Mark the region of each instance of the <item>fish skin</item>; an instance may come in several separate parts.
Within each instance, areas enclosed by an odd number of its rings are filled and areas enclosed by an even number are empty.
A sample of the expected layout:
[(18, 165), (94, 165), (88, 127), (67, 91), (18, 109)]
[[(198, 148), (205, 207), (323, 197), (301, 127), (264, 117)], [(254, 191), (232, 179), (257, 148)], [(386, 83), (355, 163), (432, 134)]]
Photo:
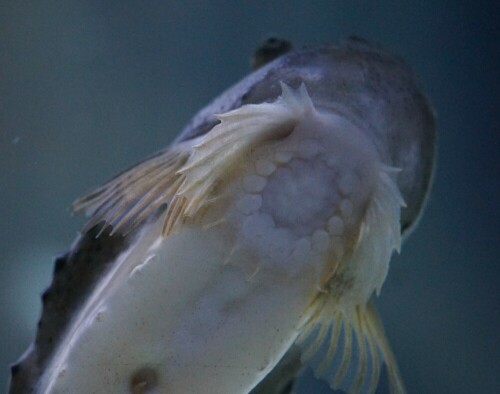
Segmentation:
[[(306, 82), (312, 99), (322, 109), (333, 109), (342, 113), (350, 120), (359, 124), (361, 129), (369, 130), (379, 152), (391, 165), (402, 169), (397, 181), (408, 207), (402, 211), (402, 230), (407, 231), (416, 222), (425, 203), (432, 177), (435, 151), (434, 116), (425, 96), (420, 92), (408, 67), (400, 60), (388, 54), (384, 50), (357, 39), (350, 39), (338, 45), (293, 51), (264, 66), (221, 95), (211, 104), (198, 113), (182, 132), (174, 144), (203, 135), (212, 129), (217, 122), (213, 120), (213, 113), (223, 113), (246, 104), (256, 104), (272, 101), (281, 93), (279, 82), (283, 82), (295, 88), (302, 82)], [(68, 255), (59, 260), (53, 281), (44, 298), (42, 316), (35, 343), (12, 370), (10, 393), (28, 393), (36, 391), (36, 384), (57, 342), (53, 338), (63, 332), (74, 312), (93, 288), (96, 282), (110, 267), (117, 252), (133, 242), (136, 232), (122, 236), (109, 237), (105, 234), (96, 239), (92, 236), (95, 229), (77, 239)], [(97, 263), (89, 266), (81, 254), (90, 248), (91, 259)], [(74, 270), (87, 274), (88, 279), (80, 280), (69, 274)], [(55, 300), (53, 295), (58, 288), (66, 295)], [(57, 318), (55, 311), (62, 307), (65, 312)], [(357, 92), (363, 90), (364, 100), (360, 101)], [(96, 248), (101, 243), (105, 245), (99, 252)]]
[[(423, 210), (432, 180), (436, 150), (435, 115), (427, 98), (420, 88), (410, 67), (401, 59), (391, 54), (379, 45), (375, 45), (357, 37), (351, 37), (335, 45), (315, 47), (292, 51), (261, 67), (228, 89), (195, 115), (175, 140), (173, 144), (203, 135), (213, 128), (218, 122), (212, 115), (226, 112), (247, 104), (258, 104), (275, 100), (281, 93), (280, 81), (296, 89), (303, 83), (307, 85), (311, 98), (319, 109), (333, 109), (361, 127), (374, 142), (381, 156), (387, 164), (402, 169), (396, 182), (407, 206), (402, 210), (401, 225), (404, 232), (409, 231)], [(360, 90), (364, 100), (360, 100)]]
[(9, 394), (34, 393), (36, 390), (36, 384), (53, 352), (57, 343), (74, 314), (85, 300), (86, 296), (90, 293), (101, 276), (109, 270), (116, 257), (128, 244), (134, 238), (135, 234), (131, 234), (125, 238), (121, 236), (109, 236), (106, 232), (102, 237), (96, 238), (96, 234), (100, 231), (101, 226), (96, 226), (84, 234), (79, 235), (73, 244), (69, 252), (55, 259), (52, 283), (44, 292), (42, 296), (42, 314), (39, 320), (36, 337), (34, 342), (18, 362), (11, 367), (11, 378)]

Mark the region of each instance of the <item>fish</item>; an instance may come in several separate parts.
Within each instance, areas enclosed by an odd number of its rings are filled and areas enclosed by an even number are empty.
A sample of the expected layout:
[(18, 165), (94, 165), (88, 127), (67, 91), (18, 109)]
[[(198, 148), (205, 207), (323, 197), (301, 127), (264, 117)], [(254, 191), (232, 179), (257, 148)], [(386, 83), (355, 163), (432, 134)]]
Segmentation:
[(56, 258), (52, 283), (42, 296), (43, 308), (34, 342), (11, 370), (9, 394), (96, 393), (253, 393), (291, 393), (296, 375), (307, 366), (332, 387), (350, 393), (375, 393), (384, 365), (392, 393), (406, 393), (403, 379), (372, 300), (382, 289), (393, 253), (400, 251), (401, 243), (416, 226), (427, 201), (435, 168), (436, 142), (435, 114), (407, 63), (380, 46), (355, 36), (333, 44), (294, 49), (286, 40), (270, 39), (257, 50), (253, 71), (198, 112), (169, 146), (126, 170), (73, 204), (73, 211), (89, 218), (68, 253)]

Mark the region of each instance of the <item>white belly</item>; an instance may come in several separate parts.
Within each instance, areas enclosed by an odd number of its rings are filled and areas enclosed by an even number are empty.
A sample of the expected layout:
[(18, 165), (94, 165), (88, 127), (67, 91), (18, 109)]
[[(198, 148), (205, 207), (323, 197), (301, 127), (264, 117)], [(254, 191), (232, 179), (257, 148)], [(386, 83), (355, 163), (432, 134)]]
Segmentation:
[(311, 286), (304, 286), (305, 281), (293, 286), (284, 281), (271, 287), (248, 281), (245, 273), (234, 267), (222, 264), (227, 250), (214, 231), (206, 232), (187, 231), (164, 242), (145, 266), (137, 269), (125, 282), (119, 285), (90, 311), (84, 322), (72, 336), (69, 350), (56, 364), (50, 387), (41, 392), (94, 393), (131, 392), (130, 387), (135, 372), (145, 368), (156, 372), (154, 393), (232, 393), (249, 391), (276, 362), (296, 336), (295, 328), (305, 307), (304, 295), (311, 293)]
[[(269, 144), (244, 159), (240, 175), (226, 186), (225, 198), (215, 205), (202, 223), (184, 225), (180, 230), (165, 238), (161, 237), (161, 223), (145, 228), (138, 243), (120, 257), (115, 270), (108, 275), (76, 318), (41, 382), (40, 393), (228, 393), (247, 393), (272, 369), (297, 336), (300, 323), (332, 259), (339, 262), (360, 213), (356, 211), (366, 197), (359, 187), (366, 177), (365, 169), (349, 165), (349, 147), (337, 139), (332, 140), (309, 132), (306, 140), (299, 130), (278, 146)], [(213, 227), (204, 226), (222, 216), (226, 221)]]

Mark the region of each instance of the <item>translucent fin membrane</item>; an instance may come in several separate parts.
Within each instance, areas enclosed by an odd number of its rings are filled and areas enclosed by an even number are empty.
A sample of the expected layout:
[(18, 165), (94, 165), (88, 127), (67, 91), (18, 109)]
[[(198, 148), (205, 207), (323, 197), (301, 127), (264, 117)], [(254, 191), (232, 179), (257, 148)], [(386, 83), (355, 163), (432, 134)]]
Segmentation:
[(225, 180), (248, 151), (263, 141), (282, 138), (288, 135), (303, 115), (309, 111), (315, 111), (304, 84), (296, 91), (282, 83), (282, 94), (274, 103), (267, 103), (246, 105), (227, 113), (216, 116), (221, 122), (205, 135), (196, 141), (187, 141), (178, 145), (143, 162), (123, 173), (92, 193), (76, 201), (73, 205), (73, 212), (78, 214), (83, 212), (91, 218), (83, 229), (86, 231), (102, 221), (113, 228), (111, 233), (127, 233), (150, 215), (162, 204), (168, 205), (163, 228), (163, 235), (169, 235), (177, 225), (195, 217), (205, 205), (217, 198), (213, 193), (216, 186)]
[(385, 363), (388, 374), (391, 393), (396, 394), (406, 393), (396, 362), (376, 313), (372, 306), (368, 305), (367, 307), (356, 307), (350, 318), (338, 310), (329, 321), (312, 322), (308, 323), (296, 342), (303, 348), (302, 360), (312, 368), (316, 376), (327, 381), (332, 388), (342, 390), (350, 394), (365, 393), (374, 393), (378, 385), (381, 367)]
[(119, 175), (93, 192), (75, 201), (72, 207), (74, 214), (84, 213), (91, 218), (84, 227), (84, 232), (101, 222), (107, 223), (103, 228), (112, 227), (111, 234), (118, 233), (126, 234), (156, 211), (157, 208), (163, 204), (167, 204), (178, 189), (181, 182), (181, 177), (177, 172), (186, 162), (189, 156), (190, 147), (186, 142), (166, 151), (158, 154), (140, 163)]

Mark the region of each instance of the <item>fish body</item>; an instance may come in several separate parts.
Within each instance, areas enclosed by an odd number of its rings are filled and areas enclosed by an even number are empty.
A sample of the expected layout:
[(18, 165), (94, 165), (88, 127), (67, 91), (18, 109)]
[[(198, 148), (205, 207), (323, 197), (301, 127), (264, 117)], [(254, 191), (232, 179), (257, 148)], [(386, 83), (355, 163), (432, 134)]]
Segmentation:
[[(392, 252), (400, 247), (401, 233), (411, 227), (422, 208), (429, 187), (434, 151), (433, 117), (428, 106), (402, 62), (362, 42), (350, 41), (339, 45), (291, 52), (260, 68), (199, 112), (172, 146), (123, 173), (75, 204), (75, 210), (91, 216), (80, 239), (76, 243), (50, 288), (63, 295), (58, 300), (46, 299), (37, 341), (14, 370), (10, 393), (246, 393), (257, 390), (291, 349), (300, 348), (302, 362), (310, 365), (333, 386), (356, 392), (375, 390), (381, 364), (386, 363), (393, 392), (405, 392), (397, 366), (374, 311), (367, 305), (370, 297), (384, 282)], [(78, 279), (66, 273), (83, 264), (78, 253), (103, 256), (94, 275), (78, 284)], [(350, 363), (353, 339), (357, 342), (359, 363)], [(54, 317), (62, 299), (66, 316), (58, 321)], [(98, 251), (85, 248), (97, 241), (101, 246)]]

